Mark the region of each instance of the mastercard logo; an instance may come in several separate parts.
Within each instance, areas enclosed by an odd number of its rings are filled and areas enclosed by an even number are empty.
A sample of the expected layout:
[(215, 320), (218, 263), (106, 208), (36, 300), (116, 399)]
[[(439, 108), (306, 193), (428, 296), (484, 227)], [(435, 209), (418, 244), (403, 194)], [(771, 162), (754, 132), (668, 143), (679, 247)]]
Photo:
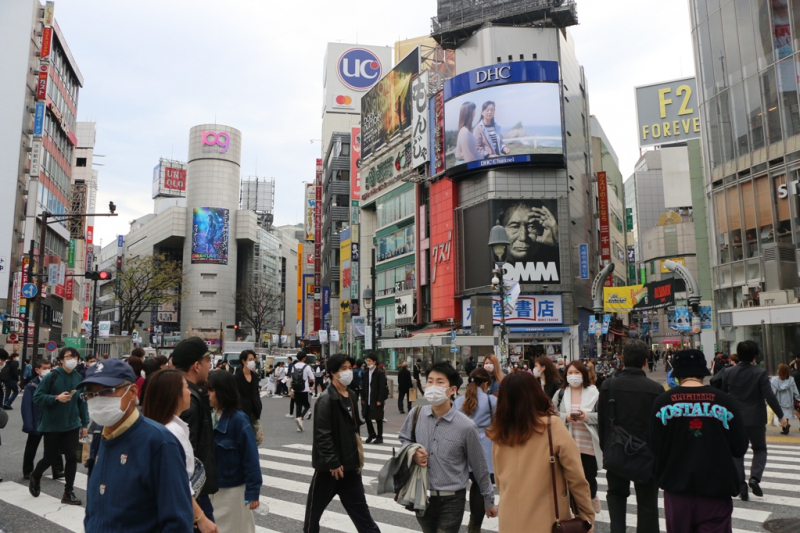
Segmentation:
[(351, 105), (353, 102), (353, 98), (347, 95), (337, 95), (335, 99), (335, 102), (339, 105)]

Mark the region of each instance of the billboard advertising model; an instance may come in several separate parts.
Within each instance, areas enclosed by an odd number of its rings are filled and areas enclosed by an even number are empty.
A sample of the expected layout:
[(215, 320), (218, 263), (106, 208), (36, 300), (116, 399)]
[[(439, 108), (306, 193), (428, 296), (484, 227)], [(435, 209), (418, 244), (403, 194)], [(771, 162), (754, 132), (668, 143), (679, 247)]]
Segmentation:
[(505, 227), (510, 242), (504, 267), (505, 279), (522, 283), (560, 283), (561, 271), (558, 215), (558, 199), (517, 199), (513, 200), (491, 200), (464, 210), (462, 229), (465, 289), (490, 285), (492, 260), (486, 248), (490, 228), (496, 221)]
[(228, 265), (229, 218), (229, 210), (224, 208), (208, 207), (197, 207), (193, 209), (191, 264), (203, 263)]
[(465, 170), (489, 167), (503, 164), (535, 162), (542, 164), (563, 164), (564, 149), (558, 62), (548, 61), (520, 61), (495, 65), (463, 73), (446, 81), (444, 87), (445, 165), (447, 169)]

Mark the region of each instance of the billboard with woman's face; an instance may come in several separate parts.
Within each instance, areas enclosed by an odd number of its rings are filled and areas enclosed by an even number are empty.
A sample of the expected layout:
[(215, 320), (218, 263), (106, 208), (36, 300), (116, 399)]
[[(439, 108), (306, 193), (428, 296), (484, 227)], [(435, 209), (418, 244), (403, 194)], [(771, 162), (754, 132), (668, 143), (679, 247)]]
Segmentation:
[(447, 81), (445, 87), (445, 157), (446, 169), (465, 170), (517, 163), (562, 163), (564, 150), (558, 65), (554, 62), (529, 61), (499, 64), (465, 73)]
[(193, 211), (191, 263), (195, 264), (199, 263), (228, 265), (229, 216), (229, 210), (224, 208), (208, 207), (196, 207)]

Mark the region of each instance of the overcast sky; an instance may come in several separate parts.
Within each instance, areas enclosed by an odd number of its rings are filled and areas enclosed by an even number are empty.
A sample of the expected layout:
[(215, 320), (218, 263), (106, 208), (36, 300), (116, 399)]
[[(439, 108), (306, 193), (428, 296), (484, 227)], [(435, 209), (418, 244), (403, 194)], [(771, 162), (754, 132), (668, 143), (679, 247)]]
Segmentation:
[[(151, 195), (152, 170), (160, 157), (187, 160), (189, 128), (197, 124), (214, 122), (239, 128), (243, 134), (242, 174), (276, 178), (275, 220), (277, 225), (302, 222), (302, 182), (314, 178), (314, 159), (319, 156), (321, 131), (322, 77), (325, 43), (338, 41), (391, 46), (397, 40), (429, 34), (431, 17), (436, 13), (436, 0), (406, 0), (394, 2), (367, 0), (308, 0), (301, 2), (242, 0), (140, 0), (134, 3), (103, 0), (56, 1), (55, 15), (86, 81), (80, 94), (78, 119), (97, 121), (96, 154), (101, 154), (98, 206), (103, 207), (112, 199), (118, 206), (119, 218), (100, 220), (94, 234), (106, 244), (119, 233), (127, 233), (129, 221), (153, 211)], [(591, 113), (598, 117), (619, 157), (623, 176), (628, 177), (638, 156), (633, 98), (633, 87), (694, 74), (687, 1), (654, 0), (578, 0), (579, 26), (572, 28), (577, 54), (588, 79)]]

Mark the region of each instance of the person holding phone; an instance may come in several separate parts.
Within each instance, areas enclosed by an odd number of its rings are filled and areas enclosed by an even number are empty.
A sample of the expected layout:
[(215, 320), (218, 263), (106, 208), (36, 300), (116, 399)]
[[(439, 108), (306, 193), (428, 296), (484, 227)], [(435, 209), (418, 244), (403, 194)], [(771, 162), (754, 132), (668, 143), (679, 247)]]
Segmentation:
[(597, 481), (597, 470), (602, 467), (602, 450), (597, 429), (598, 417), (595, 407), (599, 396), (599, 391), (591, 382), (588, 369), (581, 361), (571, 361), (566, 365), (565, 380), (555, 398), (554, 402), (560, 416), (579, 448), (581, 461), (585, 475), (590, 487), (593, 510), (597, 513), (602, 512), (601, 503), (597, 495), (598, 486)]

